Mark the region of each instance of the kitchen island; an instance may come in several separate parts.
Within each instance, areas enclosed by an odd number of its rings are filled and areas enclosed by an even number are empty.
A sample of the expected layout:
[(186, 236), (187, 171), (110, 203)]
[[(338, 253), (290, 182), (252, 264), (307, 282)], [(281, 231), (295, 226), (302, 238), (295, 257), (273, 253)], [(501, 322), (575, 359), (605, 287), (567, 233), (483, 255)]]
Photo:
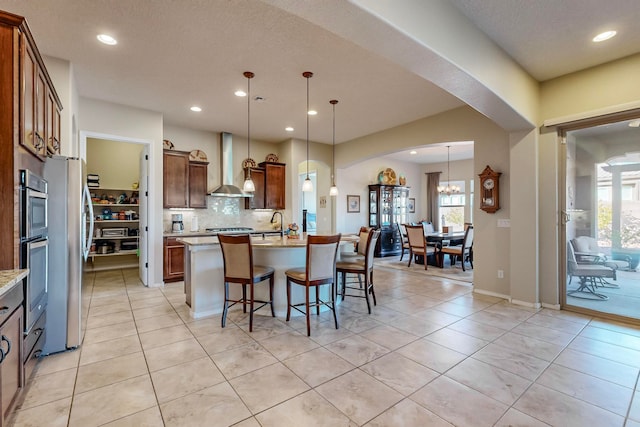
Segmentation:
[[(221, 249), (216, 235), (206, 237), (186, 237), (177, 240), (185, 245), (185, 284), (186, 302), (190, 307), (190, 313), (193, 318), (199, 318), (222, 313), (224, 302), (224, 267)], [(254, 263), (260, 265), (273, 267), (275, 271), (274, 302), (274, 309), (277, 317), (285, 317), (287, 308), (285, 271), (291, 268), (304, 267), (306, 262), (306, 238), (291, 239), (286, 236), (279, 237), (257, 237), (252, 239)], [(292, 289), (292, 297), (295, 302), (304, 301), (304, 288), (295, 285)], [(268, 299), (268, 285), (256, 286), (256, 299)], [(229, 291), (232, 298), (238, 299), (241, 294), (241, 286), (230, 286)], [(352, 246), (357, 237), (344, 235), (340, 244)], [(323, 287), (321, 294), (322, 299), (329, 300), (329, 287)]]

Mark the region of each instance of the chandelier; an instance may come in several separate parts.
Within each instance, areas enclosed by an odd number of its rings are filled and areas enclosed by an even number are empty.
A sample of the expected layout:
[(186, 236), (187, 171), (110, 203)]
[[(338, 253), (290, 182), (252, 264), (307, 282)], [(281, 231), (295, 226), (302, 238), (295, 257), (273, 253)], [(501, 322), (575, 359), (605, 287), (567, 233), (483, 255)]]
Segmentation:
[(447, 146), (447, 186), (438, 185), (437, 189), (439, 193), (449, 195), (460, 192), (460, 187), (456, 185), (452, 185), (450, 182), (450, 177), (449, 173), (450, 169), (450, 145)]

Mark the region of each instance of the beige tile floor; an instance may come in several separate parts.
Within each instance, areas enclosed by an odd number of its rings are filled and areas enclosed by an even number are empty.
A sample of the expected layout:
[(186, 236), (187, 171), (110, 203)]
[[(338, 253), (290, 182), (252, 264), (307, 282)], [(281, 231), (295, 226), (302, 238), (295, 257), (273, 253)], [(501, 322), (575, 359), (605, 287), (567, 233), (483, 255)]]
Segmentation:
[(472, 294), (469, 284), (398, 269), (376, 268), (375, 278), (378, 304), (368, 316), (363, 299), (349, 298), (339, 308), (340, 330), (334, 328), (329, 314), (313, 318), (311, 338), (306, 337), (304, 319), (297, 318), (288, 323), (262, 314), (256, 318), (253, 332), (248, 334), (248, 318), (239, 311), (231, 311), (226, 328), (221, 329), (219, 316), (195, 321), (189, 317), (180, 283), (153, 289), (141, 287), (134, 270), (95, 273), (85, 340), (80, 350), (44, 357), (9, 424), (15, 426), (329, 426), (546, 426), (617, 426), (640, 427), (640, 328), (559, 311), (525, 309), (494, 298)]

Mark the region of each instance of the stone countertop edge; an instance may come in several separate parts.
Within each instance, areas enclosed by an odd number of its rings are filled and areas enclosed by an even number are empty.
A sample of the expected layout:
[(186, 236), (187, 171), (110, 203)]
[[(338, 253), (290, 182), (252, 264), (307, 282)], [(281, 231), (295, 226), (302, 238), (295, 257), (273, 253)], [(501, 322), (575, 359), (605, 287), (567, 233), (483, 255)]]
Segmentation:
[[(268, 238), (263, 240), (258, 238), (252, 241), (253, 248), (267, 247), (274, 248), (281, 248), (304, 247), (306, 246), (306, 239), (301, 238), (297, 239), (289, 239), (286, 235), (284, 239), (279, 238), (273, 239)], [(189, 246), (196, 246), (219, 245), (219, 242), (216, 236), (189, 237), (185, 236), (177, 239), (177, 241)], [(342, 237), (341, 242), (357, 242), (357, 237), (355, 236), (346, 235)]]
[(28, 275), (29, 271), (28, 269), (14, 269), (10, 270), (0, 270), (0, 297), (13, 289), (16, 285), (21, 284), (22, 279)]

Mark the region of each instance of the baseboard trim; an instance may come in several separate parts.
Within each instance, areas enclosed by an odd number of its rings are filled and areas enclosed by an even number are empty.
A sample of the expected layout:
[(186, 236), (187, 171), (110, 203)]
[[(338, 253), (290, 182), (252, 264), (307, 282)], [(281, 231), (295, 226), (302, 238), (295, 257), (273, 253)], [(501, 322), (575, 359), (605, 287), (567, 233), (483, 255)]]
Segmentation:
[(542, 307), (548, 309), (559, 310), (557, 311), (561, 310), (561, 308), (560, 304), (555, 304), (541, 303)]
[(473, 289), (473, 293), (478, 293), (478, 294), (490, 296), (504, 299), (509, 301), (510, 300), (510, 296), (494, 292), (481, 289), (478, 289), (474, 287)]
[(532, 303), (530, 302), (513, 299), (510, 301), (512, 304), (526, 307), (536, 309), (540, 309), (542, 304), (538, 303)]

